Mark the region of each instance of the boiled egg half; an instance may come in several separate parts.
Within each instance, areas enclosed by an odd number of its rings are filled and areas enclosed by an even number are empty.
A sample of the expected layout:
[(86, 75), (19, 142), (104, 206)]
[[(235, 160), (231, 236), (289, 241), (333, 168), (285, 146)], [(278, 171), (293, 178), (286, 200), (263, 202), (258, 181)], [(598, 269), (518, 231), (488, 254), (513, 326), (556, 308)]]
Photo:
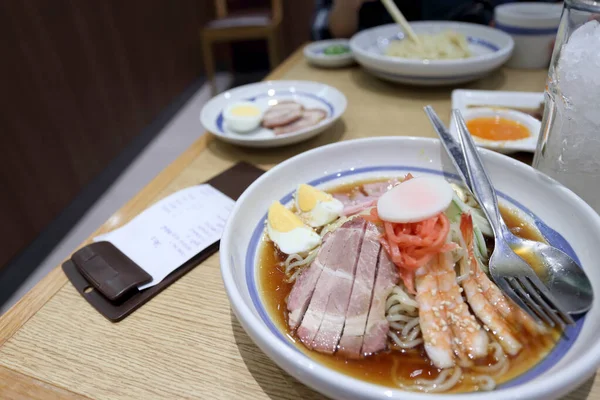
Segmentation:
[(297, 189), (295, 195), (295, 205), (301, 219), (308, 225), (312, 227), (320, 227), (332, 222), (341, 216), (344, 206), (342, 202), (336, 199), (331, 195), (307, 184), (300, 184)]
[(404, 223), (419, 222), (431, 218), (444, 211), (448, 208), (452, 200), (454, 192), (450, 184), (442, 178), (436, 177), (418, 177), (406, 181), (396, 186), (382, 195), (379, 199), (377, 205), (377, 211), (380, 218), (385, 221), (399, 223)]
[(310, 228), (305, 225), (298, 216), (278, 202), (274, 202), (270, 207), (268, 211), (267, 222), (267, 232), (269, 237), (283, 253), (288, 254), (304, 253), (313, 249), (320, 244), (321, 240), (320, 236)]
[(244, 102), (236, 102), (229, 105), (223, 112), (223, 118), (227, 128), (237, 132), (248, 132), (256, 129), (260, 125), (262, 118), (263, 110), (253, 102), (246, 101)]

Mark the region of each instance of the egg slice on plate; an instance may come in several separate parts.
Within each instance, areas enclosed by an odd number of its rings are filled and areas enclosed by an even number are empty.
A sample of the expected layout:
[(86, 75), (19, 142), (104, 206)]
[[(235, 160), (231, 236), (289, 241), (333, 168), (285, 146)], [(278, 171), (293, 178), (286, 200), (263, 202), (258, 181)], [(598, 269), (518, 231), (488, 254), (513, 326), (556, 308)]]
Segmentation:
[(295, 205), (301, 219), (308, 225), (312, 227), (320, 227), (332, 222), (341, 216), (344, 206), (342, 202), (334, 198), (331, 195), (306, 184), (300, 184), (295, 194)]
[(288, 254), (304, 253), (314, 248), (320, 244), (321, 240), (320, 236), (302, 222), (298, 216), (278, 202), (274, 202), (270, 207), (268, 211), (267, 224), (267, 232), (269, 237), (283, 253)]
[(437, 177), (417, 177), (404, 182), (396, 186), (381, 196), (378, 201), (377, 206), (377, 211), (380, 218), (385, 221), (399, 223), (419, 222), (435, 216), (448, 208), (452, 200), (454, 191), (451, 186), (445, 179)]
[(248, 132), (254, 130), (259, 126), (262, 119), (263, 112), (259, 106), (252, 102), (247, 101), (243, 102), (236, 102), (229, 105), (223, 112), (223, 118), (228, 129), (239, 132)]

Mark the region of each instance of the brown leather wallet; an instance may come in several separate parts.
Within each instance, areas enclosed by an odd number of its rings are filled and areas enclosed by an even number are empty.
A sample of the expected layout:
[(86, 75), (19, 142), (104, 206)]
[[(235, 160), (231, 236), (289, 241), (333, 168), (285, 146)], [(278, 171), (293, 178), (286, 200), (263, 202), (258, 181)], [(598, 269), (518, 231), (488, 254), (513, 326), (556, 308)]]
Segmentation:
[[(158, 284), (149, 288), (140, 291), (136, 287), (152, 280), (150, 275), (109, 242), (97, 242), (88, 245), (76, 251), (62, 266), (64, 272), (79, 293), (100, 313), (112, 322), (118, 322), (129, 315), (208, 257), (218, 251), (219, 242), (210, 246), (192, 258), (170, 274)], [(232, 199), (237, 200), (247, 187), (259, 177), (264, 171), (243, 161), (206, 182)]]

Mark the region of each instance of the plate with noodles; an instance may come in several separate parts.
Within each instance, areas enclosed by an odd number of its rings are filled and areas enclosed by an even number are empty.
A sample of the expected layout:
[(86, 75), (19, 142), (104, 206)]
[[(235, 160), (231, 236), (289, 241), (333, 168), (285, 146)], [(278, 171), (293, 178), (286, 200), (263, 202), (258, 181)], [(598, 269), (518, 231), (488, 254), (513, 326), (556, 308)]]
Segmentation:
[(429, 86), (446, 85), (468, 82), (481, 78), (506, 62), (512, 54), (514, 43), (509, 35), (499, 30), (486, 26), (469, 23), (438, 21), (411, 22), (411, 26), (421, 41), (416, 43), (406, 35), (397, 24), (384, 25), (357, 33), (350, 41), (350, 45), (357, 62), (373, 75), (386, 80), (408, 84)]
[[(539, 325), (502, 294), (486, 272), (493, 245), (489, 224), (477, 202), (463, 186), (439, 141), (427, 138), (381, 137), (340, 142), (308, 151), (275, 166), (252, 184), (237, 201), (227, 223), (220, 243), (220, 267), (232, 309), (249, 336), (276, 364), (302, 382), (334, 399), (392, 399), (417, 400), (443, 393), (448, 399), (492, 400), (509, 399), (547, 400), (561, 397), (594, 374), (600, 362), (600, 298), (596, 297), (592, 309), (564, 330)], [(594, 268), (600, 255), (597, 240), (600, 235), (600, 217), (585, 202), (563, 186), (526, 165), (489, 150), (479, 150), (498, 193), (503, 219), (515, 234), (534, 240), (545, 240), (576, 258), (586, 271), (595, 289), (600, 285), (600, 269)]]

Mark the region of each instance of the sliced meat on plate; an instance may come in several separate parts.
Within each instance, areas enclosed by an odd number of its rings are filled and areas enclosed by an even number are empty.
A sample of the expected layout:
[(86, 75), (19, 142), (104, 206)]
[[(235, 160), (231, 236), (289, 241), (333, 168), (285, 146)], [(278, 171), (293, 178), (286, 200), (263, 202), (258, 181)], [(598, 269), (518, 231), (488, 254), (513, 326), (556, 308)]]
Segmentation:
[(316, 125), (327, 117), (326, 111), (321, 109), (307, 109), (302, 112), (302, 116), (295, 121), (284, 126), (275, 127), (274, 131), (276, 135), (280, 135), (289, 133), (293, 132), (309, 127)]
[(269, 108), (263, 116), (262, 125), (266, 128), (272, 129), (278, 127), (287, 125), (302, 118), (304, 107), (300, 104), (293, 101), (280, 101), (279, 103)]

